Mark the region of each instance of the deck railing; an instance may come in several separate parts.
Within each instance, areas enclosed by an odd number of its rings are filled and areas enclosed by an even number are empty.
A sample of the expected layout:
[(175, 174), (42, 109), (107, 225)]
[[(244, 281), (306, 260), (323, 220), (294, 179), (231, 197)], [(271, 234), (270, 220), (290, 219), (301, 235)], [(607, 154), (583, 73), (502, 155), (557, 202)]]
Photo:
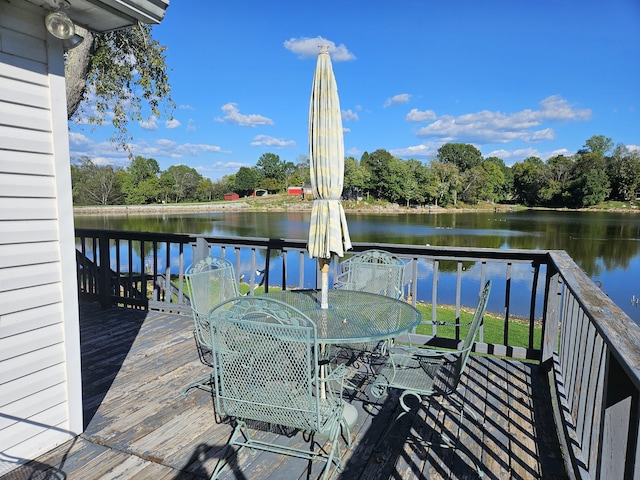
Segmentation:
[[(640, 450), (638, 446), (640, 383), (640, 328), (605, 295), (564, 251), (473, 249), (391, 244), (356, 243), (351, 253), (373, 248), (388, 250), (406, 260), (405, 279), (405, 297), (409, 302), (430, 304), (430, 334), (419, 336), (426, 345), (454, 346), (463, 333), (457, 331), (454, 340), (438, 337), (437, 305), (452, 305), (459, 320), (461, 309), (475, 305), (480, 288), (489, 277), (493, 281), (492, 293), (488, 311), (503, 318), (502, 342), (486, 342), (482, 334), (474, 347), (475, 352), (539, 362), (547, 369), (556, 415), (555, 420), (570, 477), (583, 478), (640, 478)], [(77, 229), (76, 234), (78, 257), (78, 284), (80, 297), (101, 302), (104, 307), (114, 305), (188, 313), (190, 309), (184, 281), (184, 269), (192, 262), (209, 254), (227, 257), (234, 263), (239, 281), (250, 296), (258, 288), (314, 288), (320, 285), (316, 262), (306, 254), (306, 241), (278, 239), (209, 236)], [(509, 330), (517, 322), (527, 324), (529, 335), (525, 345), (513, 345)], [(339, 283), (341, 274), (339, 262), (334, 258), (330, 282)]]

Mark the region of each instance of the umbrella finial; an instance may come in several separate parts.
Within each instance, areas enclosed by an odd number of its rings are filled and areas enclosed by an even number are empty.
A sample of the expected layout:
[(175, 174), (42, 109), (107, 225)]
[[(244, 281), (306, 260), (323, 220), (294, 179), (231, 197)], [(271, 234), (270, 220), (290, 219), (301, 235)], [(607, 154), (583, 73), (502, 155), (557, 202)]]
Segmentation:
[(319, 45), (320, 49), (320, 53), (329, 53), (329, 45), (325, 44), (323, 45)]

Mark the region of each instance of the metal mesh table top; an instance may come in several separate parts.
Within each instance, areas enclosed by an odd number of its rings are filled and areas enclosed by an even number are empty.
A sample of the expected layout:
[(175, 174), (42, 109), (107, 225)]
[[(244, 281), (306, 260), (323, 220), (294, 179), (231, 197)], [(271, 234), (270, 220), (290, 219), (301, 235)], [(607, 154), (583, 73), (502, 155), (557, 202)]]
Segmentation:
[(320, 291), (312, 290), (297, 290), (273, 291), (263, 295), (285, 302), (299, 310), (313, 320), (317, 324), (318, 340), (327, 344), (341, 344), (365, 342), (389, 339), (415, 328), (421, 321), (421, 313), (411, 305), (401, 300), (366, 292), (330, 289), (328, 293), (328, 309), (320, 309)]

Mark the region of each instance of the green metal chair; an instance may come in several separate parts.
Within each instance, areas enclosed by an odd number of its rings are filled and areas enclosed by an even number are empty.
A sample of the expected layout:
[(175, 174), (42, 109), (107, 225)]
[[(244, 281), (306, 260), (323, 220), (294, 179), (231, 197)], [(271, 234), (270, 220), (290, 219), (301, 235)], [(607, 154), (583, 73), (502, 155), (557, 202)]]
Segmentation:
[[(321, 375), (318, 359), (319, 348), (316, 325), (312, 320), (288, 304), (272, 299), (257, 296), (232, 299), (217, 306), (210, 313), (213, 344), (216, 393), (216, 413), (230, 417), (235, 421), (235, 427), (228, 443), (226, 452), (210, 478), (217, 479), (227, 462), (244, 447), (311, 460), (320, 460), (327, 462), (322, 479), (327, 479), (342, 470), (342, 450), (340, 446), (340, 432), (344, 432), (350, 446), (350, 427), (356, 420), (345, 418), (345, 407), (351, 407), (342, 401), (341, 389), (323, 388), (323, 384), (342, 384), (345, 368), (336, 370), (327, 375)], [(249, 425), (257, 426), (256, 422), (270, 424), (306, 433), (315, 449), (297, 447), (282, 441), (277, 433), (252, 435)], [(316, 443), (315, 436), (328, 437), (325, 447)]]
[(346, 279), (342, 285), (344, 289), (374, 293), (398, 299), (403, 298), (404, 262), (396, 256), (383, 250), (371, 249), (356, 254), (341, 263), (341, 267), (346, 273)]
[[(390, 388), (403, 390), (399, 400), (402, 410), (389, 426), (388, 432), (398, 419), (412, 410), (406, 400), (407, 396), (414, 396), (421, 405), (423, 397), (440, 401), (442, 405), (453, 405), (459, 412), (459, 426), (463, 420), (465, 411), (471, 415), (477, 423), (478, 419), (474, 412), (461, 402), (457, 402), (453, 397), (458, 388), (460, 380), (465, 368), (477, 334), (485, 313), (491, 288), (490, 279), (484, 286), (479, 296), (479, 300), (470, 326), (464, 341), (458, 350), (439, 350), (420, 347), (399, 345), (394, 346), (385, 365), (379, 372), (372, 386), (372, 396), (383, 397)], [(452, 441), (442, 435), (444, 442), (441, 446), (452, 447)]]
[[(194, 335), (198, 352), (201, 362), (209, 367), (212, 367), (212, 355), (209, 319), (208, 314), (212, 307), (228, 299), (238, 296), (239, 292), (233, 265), (229, 260), (220, 257), (209, 256), (193, 264), (186, 269), (185, 274), (186, 283), (194, 321)], [(199, 388), (212, 392), (212, 378), (210, 373), (184, 387), (183, 395), (187, 394), (192, 388)]]
[[(344, 289), (369, 292), (398, 299), (403, 298), (404, 276), (405, 264), (403, 260), (387, 251), (376, 249), (371, 249), (356, 254), (341, 263), (342, 277), (339, 287)], [(332, 360), (359, 368), (364, 365), (373, 372), (374, 365), (378, 359), (386, 354), (388, 342), (372, 342), (335, 346), (331, 353)]]

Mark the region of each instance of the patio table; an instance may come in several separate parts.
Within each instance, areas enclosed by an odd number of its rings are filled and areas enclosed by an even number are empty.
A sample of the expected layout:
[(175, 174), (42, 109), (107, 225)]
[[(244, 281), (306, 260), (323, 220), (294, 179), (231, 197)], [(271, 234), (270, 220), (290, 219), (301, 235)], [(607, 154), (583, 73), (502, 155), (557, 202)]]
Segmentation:
[(318, 334), (318, 340), (324, 344), (342, 344), (371, 342), (387, 340), (413, 329), (421, 323), (421, 313), (409, 303), (389, 297), (361, 291), (330, 289), (328, 293), (328, 309), (320, 309), (320, 290), (289, 290), (268, 292), (264, 295), (284, 302), (296, 308), (316, 322)]
[[(321, 291), (309, 289), (287, 290), (269, 292), (264, 295), (284, 302), (294, 307), (310, 318), (316, 323), (318, 340), (323, 350), (326, 345), (335, 344), (344, 344), (383, 341), (388, 341), (398, 335), (411, 330), (421, 323), (421, 314), (416, 308), (406, 302), (389, 297), (362, 291), (332, 289), (328, 290), (328, 308), (321, 309)], [(345, 414), (357, 419), (357, 413), (352, 405), (346, 404)], [(321, 397), (325, 398), (324, 383), (321, 389)], [(322, 365), (322, 374), (323, 378), (326, 373)]]

